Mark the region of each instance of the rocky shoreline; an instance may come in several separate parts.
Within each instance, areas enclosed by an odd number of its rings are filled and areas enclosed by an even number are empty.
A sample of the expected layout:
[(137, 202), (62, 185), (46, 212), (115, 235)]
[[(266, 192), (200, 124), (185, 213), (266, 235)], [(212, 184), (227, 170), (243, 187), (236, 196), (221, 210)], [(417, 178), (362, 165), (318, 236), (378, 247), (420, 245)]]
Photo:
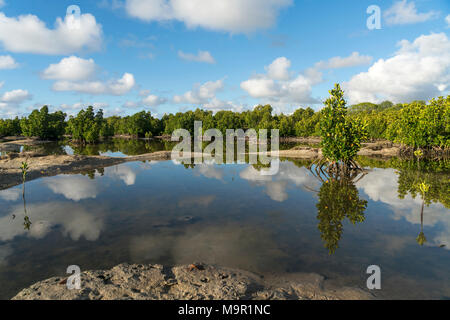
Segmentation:
[(265, 277), (241, 270), (202, 264), (195, 264), (172, 267), (168, 267), (160, 265), (141, 265), (120, 264), (109, 270), (81, 272), (81, 290), (67, 290), (67, 277), (56, 277), (39, 282), (21, 291), (11, 300), (369, 300), (374, 299), (373, 295), (362, 289), (349, 287), (337, 288), (330, 286), (323, 276), (316, 274), (295, 273), (284, 276), (277, 276)]

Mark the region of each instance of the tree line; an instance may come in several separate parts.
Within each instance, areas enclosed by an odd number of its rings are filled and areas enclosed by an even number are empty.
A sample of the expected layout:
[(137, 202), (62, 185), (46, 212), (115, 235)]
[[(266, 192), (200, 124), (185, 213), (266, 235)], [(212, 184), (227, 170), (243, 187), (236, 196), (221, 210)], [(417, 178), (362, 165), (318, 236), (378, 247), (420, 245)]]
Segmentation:
[[(222, 111), (215, 113), (201, 109), (173, 114), (165, 114), (160, 120), (147, 111), (143, 111), (130, 116), (121, 117), (119, 116), (105, 117), (102, 110), (95, 111), (93, 107), (82, 110), (75, 116), (68, 117), (62, 110), (50, 113), (47, 106), (33, 112), (27, 117), (11, 119), (0, 119), (0, 136), (20, 135), (45, 139), (59, 139), (66, 135), (71, 136), (73, 140), (82, 143), (92, 143), (116, 135), (127, 135), (135, 137), (151, 137), (171, 134), (175, 129), (184, 128), (194, 134), (194, 121), (203, 121), (203, 130), (217, 128), (225, 134), (226, 129), (279, 129), (281, 137), (303, 137), (316, 136), (329, 137), (332, 144), (332, 132), (323, 132), (324, 121), (328, 119), (327, 108), (317, 111), (310, 108), (300, 108), (290, 115), (280, 114), (275, 116), (270, 105), (260, 105), (251, 110), (242, 112)], [(423, 101), (415, 101), (410, 103), (396, 104), (386, 101), (379, 104), (363, 103), (349, 107), (343, 116), (349, 124), (365, 126), (368, 139), (384, 139), (416, 148), (427, 148), (435, 147), (450, 148), (450, 96), (430, 100), (427, 104)]]

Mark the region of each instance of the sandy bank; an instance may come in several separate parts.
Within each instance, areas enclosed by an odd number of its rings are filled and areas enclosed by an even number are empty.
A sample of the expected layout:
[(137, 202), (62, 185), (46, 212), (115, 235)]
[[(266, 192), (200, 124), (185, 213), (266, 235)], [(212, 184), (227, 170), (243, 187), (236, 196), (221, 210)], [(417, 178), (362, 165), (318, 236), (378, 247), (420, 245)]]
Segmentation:
[(43, 156), (33, 153), (21, 153), (3, 157), (4, 159), (0, 160), (0, 190), (12, 187), (22, 183), (22, 176), (20, 168), (22, 162), (27, 161), (29, 165), (29, 170), (27, 174), (27, 181), (33, 180), (42, 177), (47, 177), (62, 174), (74, 174), (89, 171), (101, 167), (107, 167), (116, 165), (127, 162), (140, 161), (163, 160), (169, 160), (172, 152), (164, 151), (136, 156), (120, 158), (115, 157), (93, 156), (69, 155), (57, 155)]
[(109, 270), (97, 271), (86, 271), (81, 274), (81, 290), (68, 290), (66, 284), (67, 278), (57, 277), (39, 282), (24, 290), (15, 296), (13, 300), (155, 300), (299, 300), (328, 300), (351, 299), (367, 300), (374, 298), (371, 294), (359, 288), (331, 288), (323, 277), (317, 274), (291, 274), (285, 277), (275, 277), (264, 278), (255, 274), (240, 270), (199, 264), (173, 267), (166, 267), (159, 265), (135, 265), (121, 264)]

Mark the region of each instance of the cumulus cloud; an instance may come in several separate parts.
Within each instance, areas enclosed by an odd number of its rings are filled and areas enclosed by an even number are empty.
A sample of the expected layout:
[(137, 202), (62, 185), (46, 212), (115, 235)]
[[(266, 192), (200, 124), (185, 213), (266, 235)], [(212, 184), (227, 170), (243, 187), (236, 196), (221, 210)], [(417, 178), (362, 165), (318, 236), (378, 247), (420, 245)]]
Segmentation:
[(220, 168), (212, 164), (204, 163), (202, 164), (196, 165), (193, 171), (195, 175), (201, 175), (207, 178), (215, 179), (219, 180), (223, 180), (224, 173), (223, 168)]
[(446, 16), (445, 20), (447, 24), (447, 28), (450, 28), (450, 14)]
[(173, 99), (175, 103), (184, 103), (201, 104), (208, 103), (210, 99), (215, 98), (216, 93), (224, 88), (224, 84), (223, 80), (218, 80), (216, 81), (209, 81), (203, 84), (195, 84), (192, 90), (187, 92), (182, 95), (176, 95)]
[(12, 104), (19, 104), (27, 100), (31, 100), (31, 95), (27, 90), (17, 89), (18, 90), (13, 90), (5, 93), (1, 96), (0, 101), (5, 103)]
[(77, 202), (84, 199), (95, 199), (99, 191), (98, 185), (87, 177), (79, 176), (59, 176), (43, 182), (46, 186), (56, 194), (61, 194), (67, 199), (72, 200)]
[(209, 81), (203, 84), (196, 83), (191, 90), (182, 95), (175, 95), (173, 98), (173, 102), (178, 103), (187, 103), (199, 105), (204, 109), (208, 109), (213, 111), (226, 110), (241, 111), (243, 110), (243, 106), (232, 101), (228, 100), (222, 100), (216, 97), (217, 93), (223, 90), (224, 86), (224, 80), (218, 80), (216, 81)]
[[(31, 99), (32, 95), (26, 90), (18, 89), (10, 91), (0, 94), (0, 117), (7, 118), (11, 118), (17, 116), (18, 112), (17, 111), (20, 106), (23, 102)], [(5, 82), (0, 82), (0, 90), (3, 86)]]
[(7, 55), (3, 56), (0, 56), (0, 70), (5, 69), (14, 69), (18, 67), (19, 65), (11, 56)]
[(73, 23), (74, 16), (68, 15), (63, 19), (59, 17), (56, 20), (54, 29), (49, 29), (44, 22), (34, 15), (22, 15), (18, 17), (8, 17), (2, 12), (0, 12), (0, 43), (7, 51), (24, 53), (47, 54), (67, 54), (80, 51), (85, 49), (92, 50), (96, 50), (100, 49), (102, 41), (102, 27), (97, 22), (94, 16), (90, 14), (82, 14), (79, 19), (79, 26), (74, 28)]
[[(103, 221), (98, 217), (91, 214), (82, 206), (70, 203), (48, 202), (40, 204), (33, 204), (28, 206), (28, 211), (33, 213), (31, 218), (33, 223), (29, 232), (23, 228), (23, 206), (19, 205), (12, 210), (9, 215), (0, 218), (0, 241), (7, 241), (11, 240), (18, 236), (26, 235), (30, 237), (39, 239), (43, 238), (52, 230), (51, 226), (60, 226), (62, 234), (69, 237), (76, 242), (81, 238), (91, 241), (97, 240), (103, 227)], [(13, 220), (10, 219), (13, 213), (17, 217)]]
[(142, 97), (140, 101), (126, 101), (123, 105), (123, 107), (133, 109), (143, 106), (150, 107), (157, 107), (166, 103), (167, 99), (163, 97), (158, 96), (154, 94), (151, 94), (149, 90), (141, 90), (140, 94), (138, 94)]
[[(357, 183), (357, 187), (362, 190), (368, 195), (371, 200), (388, 204), (394, 212), (393, 219), (397, 220), (404, 219), (410, 223), (420, 226), (421, 222), (420, 212), (421, 210), (422, 201), (419, 196), (414, 199), (409, 194), (403, 199), (398, 198), (398, 177), (393, 169), (375, 169), (369, 173), (366, 177)], [(434, 203), (424, 209), (424, 226), (432, 227), (438, 225), (443, 227), (441, 232), (435, 233), (434, 238), (428, 237), (432, 244), (436, 245), (447, 244), (446, 248), (450, 250), (450, 217), (446, 208), (441, 204)]]
[(425, 13), (418, 13), (414, 1), (409, 2), (409, 4), (407, 0), (403, 0), (394, 3), (392, 7), (391, 7), (385, 11), (384, 16), (388, 25), (393, 25), (412, 24), (417, 23), (424, 22), (437, 17), (439, 12), (432, 11)]
[(55, 64), (51, 64), (47, 69), (43, 71), (41, 75), (43, 79), (60, 80), (75, 81), (86, 80), (92, 78), (96, 70), (96, 65), (93, 59), (86, 60), (75, 56), (72, 56), (67, 58), (63, 58), (59, 63)]
[(273, 61), (266, 69), (269, 78), (276, 80), (287, 80), (290, 78), (289, 73), (289, 69), (291, 66), (291, 61), (284, 57), (280, 57)]
[(52, 84), (52, 89), (59, 92), (70, 91), (81, 93), (96, 95), (112, 95), (119, 96), (124, 95), (133, 89), (136, 84), (134, 75), (130, 73), (126, 73), (119, 79), (110, 79), (105, 81), (96, 79), (97, 65), (93, 59), (83, 59), (76, 56), (72, 56), (64, 58), (59, 62), (51, 65), (41, 73), (41, 78), (49, 80), (57, 80)]
[(216, 62), (212, 55), (207, 51), (201, 51), (201, 50), (196, 54), (188, 53), (184, 53), (182, 50), (178, 51), (178, 56), (182, 59), (188, 61), (200, 62), (205, 63), (213, 64), (216, 63)]
[(238, 104), (232, 101), (226, 100), (222, 100), (215, 97), (216, 98), (212, 98), (209, 102), (202, 105), (204, 109), (212, 110), (213, 112), (223, 110), (231, 110), (237, 112), (242, 112), (244, 108), (244, 106), (240, 104)]
[(343, 84), (351, 104), (368, 101), (373, 102), (379, 102), (385, 100), (390, 100), (394, 102), (407, 102), (413, 100), (426, 100), (439, 95), (445, 95), (450, 87), (450, 41), (445, 33), (422, 35), (411, 42), (404, 40), (399, 42), (400, 49), (391, 58), (378, 60), (367, 71), (353, 76), (350, 81)]
[(318, 188), (318, 182), (308, 171), (304, 166), (300, 168), (289, 162), (281, 162), (280, 165), (279, 172), (273, 176), (264, 176), (257, 170), (253, 166), (249, 166), (240, 173), (240, 177), (245, 180), (249, 181), (251, 185), (258, 186), (262, 186), (265, 188), (265, 192), (273, 201), (282, 202), (286, 201), (288, 198), (287, 188), (291, 186), (300, 187), (306, 187), (310, 189)]
[(105, 175), (115, 179), (119, 179), (123, 181), (125, 185), (130, 186), (134, 185), (136, 181), (137, 173), (132, 167), (125, 165), (118, 165), (120, 166), (105, 168)]
[(350, 56), (346, 57), (339, 57), (339, 56), (331, 58), (326, 61), (321, 61), (316, 64), (316, 68), (321, 69), (335, 69), (351, 67), (369, 64), (371, 63), (373, 58), (369, 56), (360, 55), (359, 52), (353, 52)]
[(280, 10), (289, 6), (294, 2), (291, 0), (249, 0), (245, 1), (235, 0), (195, 0), (191, 1), (179, 0), (126, 0), (125, 7), (127, 13), (131, 16), (147, 22), (154, 21), (166, 21), (175, 20), (183, 22), (189, 28), (201, 27), (207, 29), (218, 31), (224, 31), (234, 33), (246, 33), (270, 27), (274, 25)]
[(70, 91), (95, 95), (114, 95), (119, 96), (124, 95), (130, 91), (135, 87), (136, 82), (133, 74), (125, 73), (122, 78), (118, 79), (113, 79), (106, 82), (98, 81), (83, 81), (79, 82), (69, 81), (64, 80), (55, 82), (51, 88), (55, 91)]
[(151, 94), (142, 99), (142, 101), (143, 105), (147, 106), (154, 107), (164, 104), (167, 102), (167, 99), (160, 97), (156, 95)]
[(6, 201), (17, 201), (19, 198), (21, 194), (21, 190), (17, 188), (13, 188), (11, 189), (1, 190), (0, 193), (0, 198)]
[(241, 83), (241, 88), (247, 92), (251, 97), (262, 100), (263, 103), (270, 103), (274, 105), (291, 104), (296, 104), (317, 103), (317, 100), (312, 97), (312, 87), (322, 81), (322, 74), (318, 71), (312, 68), (307, 70), (302, 74), (294, 75), (288, 71), (291, 64), (289, 60), (283, 56), (273, 61), (270, 65), (266, 67), (267, 74), (258, 74), (247, 80)]

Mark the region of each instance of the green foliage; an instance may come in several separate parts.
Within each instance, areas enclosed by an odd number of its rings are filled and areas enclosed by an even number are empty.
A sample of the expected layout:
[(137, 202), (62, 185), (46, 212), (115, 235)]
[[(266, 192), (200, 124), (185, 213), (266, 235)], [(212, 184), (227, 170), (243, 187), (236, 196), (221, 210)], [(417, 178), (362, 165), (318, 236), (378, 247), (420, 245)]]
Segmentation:
[(20, 121), (18, 117), (14, 118), (16, 119), (0, 119), (0, 137), (7, 136), (11, 136), (20, 135), (22, 132), (20, 125)]
[(396, 123), (392, 125), (393, 137), (395, 141), (415, 148), (419, 148), (435, 146), (442, 147), (450, 147), (450, 95), (445, 99), (441, 97), (437, 99), (432, 99), (428, 105), (421, 102), (414, 102), (409, 104), (405, 104), (399, 113)]
[(103, 117), (103, 112), (101, 109), (95, 114), (92, 105), (85, 110), (81, 110), (76, 117), (71, 116), (68, 122), (67, 127), (67, 133), (71, 135), (73, 140), (82, 143), (93, 143), (98, 142), (100, 138), (112, 135), (113, 132), (108, 123)]
[(22, 118), (20, 122), (21, 130), (23, 135), (30, 137), (38, 137), (42, 139), (57, 139), (63, 136), (65, 131), (66, 124), (65, 120), (66, 114), (61, 111), (57, 111), (54, 113), (49, 113), (48, 107), (44, 106), (39, 110), (35, 110), (30, 114), (28, 118)]
[(342, 161), (346, 164), (356, 156), (361, 147), (361, 143), (368, 137), (365, 123), (359, 119), (354, 119), (347, 117), (347, 111), (346, 102), (344, 99), (344, 93), (337, 83), (334, 89), (330, 91), (331, 97), (324, 102), (326, 106), (322, 111), (322, 115), (320, 125), (322, 140), (323, 153), (325, 157), (334, 162)]
[(360, 200), (358, 190), (354, 184), (348, 180), (336, 180), (332, 179), (323, 184), (318, 194), (319, 200), (317, 204), (318, 214), (317, 218), (319, 221), (318, 228), (321, 233), (321, 237), (324, 242), (324, 246), (328, 249), (330, 255), (334, 253), (337, 248), (343, 232), (343, 222), (346, 217), (353, 225), (363, 222), (365, 219), (364, 213), (367, 207), (367, 200)]
[(376, 139), (384, 139), (416, 148), (426, 149), (435, 147), (450, 148), (450, 96), (434, 99), (429, 102), (417, 101), (407, 104), (394, 104), (388, 100), (378, 104), (367, 102), (352, 106), (347, 109), (342, 91), (338, 84), (326, 102), (326, 108), (316, 112), (310, 108), (299, 108), (289, 115), (284, 114), (274, 115), (272, 105), (260, 105), (244, 112), (220, 111), (216, 113), (200, 109), (172, 114), (166, 114), (160, 119), (153, 117), (150, 112), (144, 111), (125, 117), (114, 116), (104, 119), (102, 110), (95, 114), (91, 106), (65, 122), (66, 115), (60, 111), (50, 114), (45, 106), (40, 110), (34, 110), (28, 118), (0, 120), (0, 136), (17, 135), (34, 136), (46, 139), (58, 139), (65, 133), (72, 135), (73, 139), (85, 143), (93, 143), (105, 137), (116, 135), (125, 135), (137, 137), (153, 137), (163, 135), (170, 135), (177, 129), (186, 129), (194, 135), (194, 121), (203, 121), (203, 132), (216, 127), (225, 135), (227, 129), (255, 129), (258, 133), (260, 129), (279, 129), (282, 137), (294, 136), (303, 137), (323, 135), (328, 157), (334, 161), (350, 159), (358, 152), (361, 143), (365, 138)]

